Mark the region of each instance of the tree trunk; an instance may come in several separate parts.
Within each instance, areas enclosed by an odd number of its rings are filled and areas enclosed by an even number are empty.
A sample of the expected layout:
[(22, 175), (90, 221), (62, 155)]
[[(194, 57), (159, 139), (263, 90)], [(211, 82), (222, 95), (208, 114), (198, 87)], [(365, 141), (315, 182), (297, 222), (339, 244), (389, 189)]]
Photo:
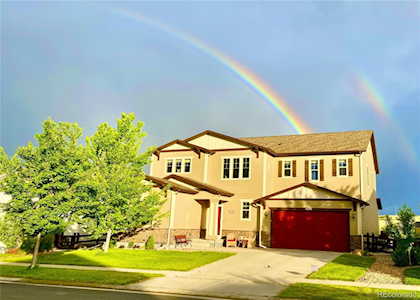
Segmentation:
[(30, 266), (30, 270), (31, 269), (35, 268), (37, 261), (38, 254), (40, 245), (41, 237), (41, 233), (38, 233), (37, 237), (36, 235), (36, 240), (33, 253), (32, 261)]
[(108, 252), (109, 247), (112, 233), (113, 232), (109, 229), (107, 232), (106, 240), (103, 246), (103, 248), (104, 252)]

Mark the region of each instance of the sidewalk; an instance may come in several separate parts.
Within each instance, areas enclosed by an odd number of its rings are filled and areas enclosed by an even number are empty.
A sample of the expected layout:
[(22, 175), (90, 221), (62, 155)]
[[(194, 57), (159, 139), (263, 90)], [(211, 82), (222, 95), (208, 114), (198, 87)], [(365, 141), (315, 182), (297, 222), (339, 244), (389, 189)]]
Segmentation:
[(395, 284), (381, 284), (377, 283), (357, 282), (351, 281), (329, 280), (307, 279), (303, 279), (296, 282), (305, 283), (319, 284), (332, 285), (339, 285), (359, 287), (364, 287), (384, 289), (406, 290), (411, 291), (420, 291), (420, 286), (415, 285)]

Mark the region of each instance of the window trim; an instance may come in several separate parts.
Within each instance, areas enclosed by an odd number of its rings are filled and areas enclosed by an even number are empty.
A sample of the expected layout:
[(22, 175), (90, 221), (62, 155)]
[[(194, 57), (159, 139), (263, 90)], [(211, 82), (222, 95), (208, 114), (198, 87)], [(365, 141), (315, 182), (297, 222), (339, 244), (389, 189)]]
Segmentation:
[[(338, 177), (349, 177), (349, 158), (345, 158), (341, 157), (340, 159), (340, 157), (336, 159), (337, 176)], [(340, 172), (340, 166), (339, 164), (340, 160), (345, 160), (346, 162), (346, 175), (341, 175)]]
[[(309, 171), (309, 181), (319, 182), (320, 180), (320, 160), (322, 159), (310, 159), (309, 162), (309, 167), (308, 165)], [(318, 175), (318, 179), (312, 179), (312, 168), (311, 168), (313, 160), (314, 161), (318, 162), (317, 163), (317, 169)]]
[[(192, 173), (193, 158), (191, 157), (174, 157), (172, 158), (165, 158), (165, 174), (188, 174)], [(190, 159), (190, 170), (189, 172), (185, 172), (185, 161), (186, 159)], [(176, 168), (176, 160), (181, 160), (181, 172), (175, 172)], [(172, 160), (172, 172), (167, 172), (167, 168), (168, 160)]]
[[(252, 174), (252, 161), (251, 156), (247, 155), (243, 155), (241, 156), (225, 156), (221, 157), (221, 180), (251, 180)], [(233, 178), (233, 160), (234, 158), (238, 158), (240, 159), (239, 170), (239, 177), (237, 178)], [(249, 176), (245, 178), (243, 176), (243, 159), (248, 157), (249, 161)], [(225, 159), (229, 159), (230, 163), (229, 164), (229, 176), (230, 177), (226, 178), (223, 177), (224, 173), (224, 161)]]
[[(286, 178), (293, 177), (293, 160), (282, 160), (282, 173), (283, 177), (288, 177)], [(290, 170), (290, 175), (286, 175), (285, 161), (286, 162), (290, 162), (290, 168), (287, 170)]]
[[(252, 206), (251, 204), (252, 202), (251, 200), (247, 200), (245, 199), (240, 201), (241, 204), (240, 209), (240, 220), (243, 221), (251, 221), (252, 219), (252, 213), (251, 215), (252, 208), (251, 210)], [(248, 202), (249, 204), (249, 217), (247, 218), (243, 218), (243, 204), (244, 202)]]

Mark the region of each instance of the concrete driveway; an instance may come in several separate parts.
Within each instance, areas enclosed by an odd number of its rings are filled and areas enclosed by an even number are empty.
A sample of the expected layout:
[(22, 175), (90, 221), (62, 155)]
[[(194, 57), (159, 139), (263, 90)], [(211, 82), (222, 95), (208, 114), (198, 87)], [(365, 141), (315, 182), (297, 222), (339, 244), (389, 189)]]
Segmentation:
[(341, 254), (334, 252), (276, 249), (230, 249), (226, 251), (238, 252), (235, 256), (230, 257), (188, 272), (173, 272), (162, 277), (131, 285), (131, 288), (153, 291), (208, 296), (230, 297), (248, 299), (266, 299), (276, 295), (289, 284), (296, 282), (336, 257)]

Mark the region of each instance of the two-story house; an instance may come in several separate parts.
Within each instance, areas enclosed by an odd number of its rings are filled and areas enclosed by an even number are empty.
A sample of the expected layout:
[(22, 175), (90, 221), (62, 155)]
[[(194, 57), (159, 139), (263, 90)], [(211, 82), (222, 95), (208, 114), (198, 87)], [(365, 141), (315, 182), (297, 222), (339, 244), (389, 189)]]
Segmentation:
[(376, 178), (379, 170), (373, 131), (347, 131), (346, 132), (237, 138), (211, 131), (206, 131), (182, 140), (175, 140), (157, 148), (152, 158), (148, 180), (160, 188), (169, 185), (168, 198), (162, 209), (166, 214), (151, 232), (141, 233), (137, 239), (145, 238), (141, 234), (153, 234), (160, 243), (173, 243), (175, 234), (186, 234), (189, 238), (216, 239), (229, 234), (248, 237), (255, 245), (264, 247), (345, 251), (361, 247), (361, 234), (368, 232), (378, 233), (378, 209), (381, 205), (376, 195)]

